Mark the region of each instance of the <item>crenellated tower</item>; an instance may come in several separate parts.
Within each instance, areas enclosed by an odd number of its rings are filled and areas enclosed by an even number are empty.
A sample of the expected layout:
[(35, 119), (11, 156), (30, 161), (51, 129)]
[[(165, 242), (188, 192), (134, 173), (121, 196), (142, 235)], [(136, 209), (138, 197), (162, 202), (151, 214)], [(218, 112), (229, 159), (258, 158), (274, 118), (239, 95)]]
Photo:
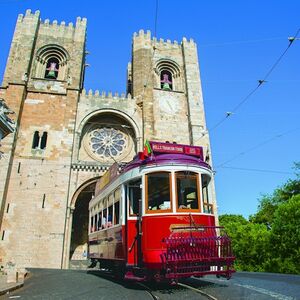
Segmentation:
[(204, 110), (200, 75), (196, 43), (192, 40), (183, 39), (181, 43), (174, 41), (152, 38), (149, 31), (145, 32), (141, 29), (138, 34), (134, 33), (133, 40), (132, 61), (129, 65), (128, 78), (128, 89), (137, 100), (137, 104), (143, 107), (144, 135), (144, 139), (164, 141), (196, 145), (201, 145), (205, 147), (209, 147), (209, 138), (207, 134)]
[(0, 255), (3, 264), (11, 262), (20, 266), (35, 266), (60, 267), (62, 262), (62, 250), (63, 246), (71, 160), (72, 155), (76, 116), (79, 97), (82, 89), (85, 60), (86, 27), (87, 23), (86, 19), (77, 18), (76, 24), (61, 22), (45, 20), (41, 22), (39, 10), (34, 13), (27, 9), (26, 14), (18, 17), (0, 93), (15, 113), (16, 132), (2, 143), (8, 158), (0, 161), (0, 174), (2, 179), (0, 183), (1, 215), (1, 240)]

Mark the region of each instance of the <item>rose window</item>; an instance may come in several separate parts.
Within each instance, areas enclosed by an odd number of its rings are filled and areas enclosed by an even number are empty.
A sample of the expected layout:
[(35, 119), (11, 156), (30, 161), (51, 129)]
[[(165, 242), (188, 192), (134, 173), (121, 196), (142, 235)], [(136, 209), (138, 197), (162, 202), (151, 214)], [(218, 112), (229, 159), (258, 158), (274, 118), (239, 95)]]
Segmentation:
[(94, 154), (102, 158), (106, 159), (118, 157), (120, 156), (127, 146), (128, 142), (127, 141), (127, 136), (121, 131), (114, 128), (107, 128), (97, 128), (90, 132), (89, 137), (89, 142), (90, 148)]

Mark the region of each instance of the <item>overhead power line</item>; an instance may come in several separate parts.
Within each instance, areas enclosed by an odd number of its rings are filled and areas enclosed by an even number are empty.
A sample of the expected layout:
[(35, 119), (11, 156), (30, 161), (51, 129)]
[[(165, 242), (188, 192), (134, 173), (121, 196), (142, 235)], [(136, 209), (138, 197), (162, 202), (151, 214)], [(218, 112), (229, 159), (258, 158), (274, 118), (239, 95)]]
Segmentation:
[(284, 136), (300, 129), (300, 127), (298, 127), (276, 135), (264, 141), (249, 148), (243, 151), (215, 167), (217, 168), (221, 168), (225, 165), (240, 157), (241, 156), (242, 156), (263, 146), (266, 144), (267, 144), (276, 139), (280, 138)]
[(300, 28), (299, 28), (296, 33), (293, 37), (288, 38), (289, 42), (288, 46), (286, 48), (263, 77), (261, 78), (263, 79), (259, 79), (257, 85), (229, 112), (226, 113), (225, 117), (224, 117), (211, 128), (208, 132), (211, 132), (217, 128), (236, 112), (236, 111), (240, 109), (241, 106), (246, 103), (257, 90), (265, 83), (266, 83), (268, 78), (272, 73), (286, 54), (290, 47), (297, 38), (299, 34), (300, 30)]
[(219, 168), (226, 169), (230, 169), (244, 171), (256, 172), (269, 173), (286, 174), (294, 175), (293, 174), (295, 173), (282, 171), (272, 170), (263, 169), (249, 168), (238, 167), (228, 166), (222, 166)]

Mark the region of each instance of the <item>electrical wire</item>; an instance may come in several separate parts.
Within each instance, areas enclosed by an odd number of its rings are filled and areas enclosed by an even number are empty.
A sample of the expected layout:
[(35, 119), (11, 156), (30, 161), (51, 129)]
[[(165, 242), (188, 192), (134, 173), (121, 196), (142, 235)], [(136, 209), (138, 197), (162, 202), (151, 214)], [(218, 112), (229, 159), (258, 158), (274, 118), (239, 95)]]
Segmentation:
[(241, 167), (227, 166), (222, 166), (219, 168), (225, 169), (229, 169), (245, 171), (256, 172), (270, 173), (283, 174), (288, 174), (292, 175), (295, 173), (282, 171), (272, 170), (262, 169), (246, 168)]
[(252, 147), (251, 147), (244, 151), (240, 153), (225, 161), (217, 166), (216, 167), (216, 168), (220, 168), (236, 159), (241, 156), (242, 156), (259, 148), (271, 142), (276, 139), (280, 138), (284, 136), (300, 129), (300, 127), (298, 127), (287, 131), (280, 134), (278, 134), (260, 143)]
[[(225, 117), (224, 117), (218, 122), (210, 129), (209, 128), (208, 132), (211, 132), (215, 130), (238, 110), (239, 110), (242, 105), (246, 103), (257, 90), (263, 85), (286, 54), (296, 38), (298, 37), (300, 31), (300, 27), (296, 33), (293, 37), (293, 39), (289, 39), (289, 43), (285, 50), (282, 53), (273, 64), (269, 70), (267, 72), (262, 79), (258, 80), (258, 83), (255, 88), (254, 88), (229, 112), (227, 112)], [(201, 138), (207, 134), (206, 132)]]

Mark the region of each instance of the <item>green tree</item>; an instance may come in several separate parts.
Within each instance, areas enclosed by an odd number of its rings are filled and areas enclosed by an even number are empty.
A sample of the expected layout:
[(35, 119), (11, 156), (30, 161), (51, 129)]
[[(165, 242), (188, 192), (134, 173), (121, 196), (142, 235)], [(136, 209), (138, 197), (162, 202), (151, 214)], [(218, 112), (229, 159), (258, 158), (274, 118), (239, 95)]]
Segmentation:
[(300, 274), (300, 198), (300, 194), (293, 196), (286, 202), (278, 206), (278, 208), (274, 214), (274, 218), (270, 238), (270, 250), (271, 258), (265, 264), (266, 271), (272, 272), (287, 273)]
[(219, 219), (221, 226), (224, 226), (227, 233), (232, 241), (232, 247), (234, 255), (236, 256), (235, 267), (237, 270), (250, 271), (264, 271), (263, 266), (264, 262), (269, 259), (269, 254), (267, 250), (266, 245), (269, 241), (270, 234), (265, 225), (261, 224), (253, 224), (246, 220), (243, 216), (239, 215), (222, 215)]
[(223, 215), (219, 217), (220, 224), (224, 226), (232, 242), (233, 251), (236, 258), (235, 266), (237, 270), (250, 271), (259, 271), (300, 274), (300, 176), (300, 163), (295, 163), (296, 179), (290, 179), (285, 184), (278, 188), (270, 195), (264, 195), (260, 200), (257, 213), (249, 218), (249, 221), (240, 215)]
[(260, 201), (257, 213), (249, 218), (251, 222), (256, 223), (263, 223), (271, 226), (274, 220), (274, 215), (280, 205), (289, 201), (292, 197), (300, 194), (300, 175), (298, 172), (300, 169), (300, 163), (295, 163), (296, 179), (291, 179), (287, 181), (284, 185), (278, 188), (270, 195), (263, 195)]

